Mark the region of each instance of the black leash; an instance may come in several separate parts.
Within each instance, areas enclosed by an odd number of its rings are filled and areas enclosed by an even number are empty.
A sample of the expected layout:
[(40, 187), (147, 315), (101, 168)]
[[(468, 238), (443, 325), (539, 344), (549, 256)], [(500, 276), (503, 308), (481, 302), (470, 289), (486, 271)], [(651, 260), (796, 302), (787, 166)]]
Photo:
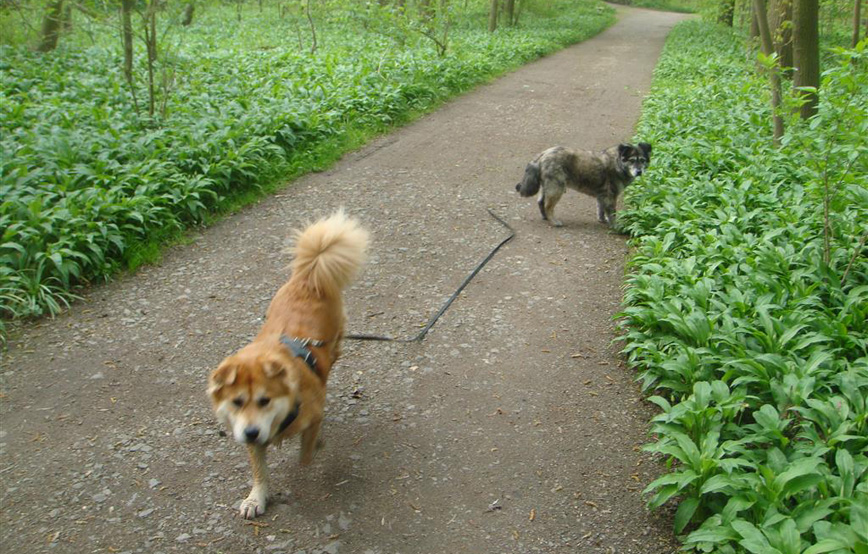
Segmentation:
[(478, 273), (493, 257), (501, 247), (514, 238), (516, 232), (511, 226), (498, 216), (489, 208), (488, 213), (501, 224), (510, 231), (510, 235), (501, 241), (476, 267), (464, 280), (454, 293), (450, 297), (436, 314), (432, 317), (417, 336), (410, 338), (397, 338), (385, 336), (362, 334), (351, 334), (343, 336), (345, 339), (354, 340), (377, 341), (387, 341), (408, 343), (422, 341), (430, 330), (450, 306), (462, 291)]

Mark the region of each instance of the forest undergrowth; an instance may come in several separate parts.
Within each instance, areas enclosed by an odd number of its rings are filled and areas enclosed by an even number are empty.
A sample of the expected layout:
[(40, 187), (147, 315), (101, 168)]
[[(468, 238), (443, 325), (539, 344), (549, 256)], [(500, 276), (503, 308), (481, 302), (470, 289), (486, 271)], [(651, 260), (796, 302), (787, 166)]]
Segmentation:
[(646, 487), (651, 507), (676, 504), (674, 523), (687, 551), (768, 554), (868, 553), (868, 249), (868, 42), (852, 50), (829, 49), (821, 86), (819, 112), (807, 122), (784, 113), (788, 126), (780, 147), (773, 146), (767, 81), (757, 72), (756, 57), (745, 53), (745, 37), (732, 29), (696, 20), (682, 23), (672, 31), (656, 71), (652, 92), (645, 103), (637, 135), (655, 145), (651, 170), (628, 193), (628, 207), (621, 221), (635, 251), (628, 275), (622, 319), (624, 351), (661, 413), (651, 421), (654, 440), (647, 448), (663, 457), (671, 471)]

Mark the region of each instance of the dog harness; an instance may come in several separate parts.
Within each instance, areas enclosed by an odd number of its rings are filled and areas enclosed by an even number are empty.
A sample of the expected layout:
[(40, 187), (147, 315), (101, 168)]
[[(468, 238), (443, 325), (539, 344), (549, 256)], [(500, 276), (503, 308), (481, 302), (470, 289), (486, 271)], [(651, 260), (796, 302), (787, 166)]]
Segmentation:
[(294, 421), (298, 417), (299, 413), (300, 403), (297, 403), (293, 409), (281, 423), (277, 432), (275, 436), (279, 435), (289, 427)]
[[(319, 377), (316, 367), (316, 359), (312, 352), (309, 350), (308, 345), (319, 347), (325, 345), (325, 341), (315, 340), (308, 338), (303, 339), (281, 335), (280, 342), (285, 345), (294, 356), (301, 358), (315, 375)], [(300, 403), (297, 403), (292, 410), (281, 423), (275, 436), (279, 435), (289, 427), (299, 415)]]
[(308, 345), (319, 347), (324, 345), (326, 341), (315, 340), (308, 338), (303, 339), (281, 335), (280, 340), (290, 351), (293, 355), (302, 359), (314, 373), (318, 375), (316, 367), (316, 359), (308, 348)]

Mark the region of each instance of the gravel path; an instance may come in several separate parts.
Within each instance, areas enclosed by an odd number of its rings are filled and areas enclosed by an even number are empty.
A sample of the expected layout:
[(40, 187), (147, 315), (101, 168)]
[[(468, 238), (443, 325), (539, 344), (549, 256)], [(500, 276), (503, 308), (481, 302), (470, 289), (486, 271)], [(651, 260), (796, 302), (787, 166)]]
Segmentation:
[[(630, 138), (666, 33), (682, 16), (620, 7), (620, 23), (593, 39), (525, 67), (348, 156), (328, 172), (310, 176), (196, 236), (190, 244), (170, 250), (161, 265), (94, 290), (68, 314), (16, 331), (0, 368), (0, 549), (4, 552), (67, 552), (462, 553), (538, 552), (665, 553), (675, 550), (668, 519), (646, 511), (639, 491), (662, 470), (637, 449), (646, 439), (649, 410), (616, 352), (612, 316), (619, 308), (626, 250), (624, 240), (595, 222), (594, 200), (569, 192), (557, 207), (566, 227), (554, 229), (540, 220), (534, 200), (518, 198), (513, 188), (531, 156), (554, 144), (600, 149)], [(270, 454), (275, 497), (266, 515), (251, 525), (235, 514), (250, 479), (245, 450), (224, 436), (212, 416), (205, 393), (206, 377), (218, 361), (254, 336), (271, 296), (286, 277), (283, 249), (290, 229), (342, 205), (365, 222), (374, 238), (370, 261), (346, 296), (351, 331), (411, 336), (434, 313), (468, 273), (507, 232), (485, 212), (490, 207), (513, 225), (518, 234), (479, 274), (421, 344), (345, 342), (345, 354), (332, 373), (323, 450), (309, 469), (299, 470), (295, 442)]]

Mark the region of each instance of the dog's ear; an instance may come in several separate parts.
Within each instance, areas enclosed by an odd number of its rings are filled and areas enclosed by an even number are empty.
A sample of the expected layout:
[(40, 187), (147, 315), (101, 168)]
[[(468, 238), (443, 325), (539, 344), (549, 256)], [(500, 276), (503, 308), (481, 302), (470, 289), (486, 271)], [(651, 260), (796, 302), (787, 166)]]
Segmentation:
[(618, 154), (620, 159), (627, 159), (633, 148), (630, 144), (622, 143), (618, 145)]
[(275, 378), (286, 374), (287, 369), (283, 362), (279, 360), (275, 359), (268, 359), (263, 362), (263, 372), (267, 378)]
[(638, 147), (643, 153), (647, 160), (650, 161), (650, 155), (652, 150), (652, 146), (649, 143), (641, 142), (639, 144), (638, 142)]
[(229, 386), (235, 383), (238, 370), (236, 365), (232, 363), (223, 362), (217, 369), (213, 371), (209, 378), (209, 384), (208, 391), (209, 395), (214, 396), (221, 389), (225, 386)]

